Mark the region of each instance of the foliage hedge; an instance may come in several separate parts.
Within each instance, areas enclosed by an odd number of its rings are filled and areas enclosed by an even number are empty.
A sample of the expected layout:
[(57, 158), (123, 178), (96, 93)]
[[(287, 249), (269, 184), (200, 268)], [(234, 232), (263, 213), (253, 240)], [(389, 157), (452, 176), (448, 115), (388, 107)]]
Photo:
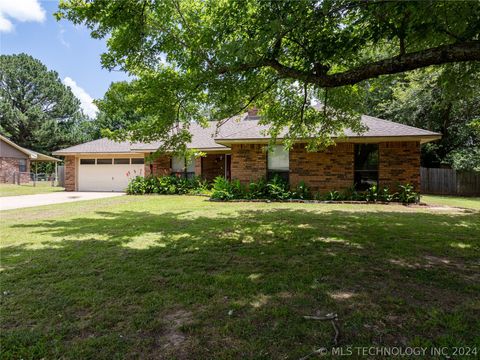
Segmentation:
[(152, 194), (163, 194), (167, 195), (180, 194), (199, 194), (207, 192), (208, 188), (208, 183), (199, 177), (193, 177), (188, 179), (175, 176), (167, 176), (155, 177), (157, 176), (143, 177), (139, 176), (130, 181), (127, 188), (127, 194), (135, 195)]
[[(357, 191), (352, 187), (341, 192), (334, 190), (324, 194), (312, 193), (309, 187), (302, 181), (293, 189), (281, 178), (277, 176), (268, 181), (261, 179), (255, 182), (251, 182), (247, 185), (242, 184), (237, 180), (230, 181), (221, 176), (214, 179), (211, 195), (211, 199), (226, 201), (240, 199), (251, 200), (255, 199), (272, 200), (287, 200), (291, 199), (302, 200), (345, 201), (392, 202), (413, 203), (418, 201), (419, 196), (410, 184), (400, 185), (398, 192), (391, 193), (387, 187), (381, 188), (374, 185), (362, 192)], [(131, 181), (127, 188), (127, 193), (135, 195), (152, 194), (163, 194), (167, 195), (180, 194), (205, 194), (209, 192), (209, 184), (198, 176), (187, 179), (175, 176), (149, 177), (142, 177), (138, 176)]]
[(291, 190), (286, 182), (279, 177), (275, 177), (269, 181), (262, 179), (256, 182), (251, 182), (247, 185), (243, 185), (237, 180), (229, 181), (222, 177), (217, 177), (214, 181), (212, 191), (211, 198), (216, 200), (255, 199), (286, 200), (290, 199), (305, 200), (342, 201), (393, 202), (412, 203), (417, 202), (419, 198), (419, 194), (415, 192), (412, 185), (408, 184), (399, 186), (399, 191), (392, 194), (387, 187), (380, 188), (373, 184), (368, 190), (362, 192), (356, 191), (353, 187), (341, 192), (334, 190), (324, 194), (316, 193), (312, 193), (308, 186), (302, 181), (297, 187)]

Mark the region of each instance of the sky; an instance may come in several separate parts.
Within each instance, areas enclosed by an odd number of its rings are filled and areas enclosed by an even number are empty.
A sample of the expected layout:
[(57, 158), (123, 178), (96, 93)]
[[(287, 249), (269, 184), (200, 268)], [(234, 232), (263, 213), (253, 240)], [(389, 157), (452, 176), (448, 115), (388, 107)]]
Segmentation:
[(101, 98), (109, 87), (111, 82), (126, 80), (128, 75), (117, 71), (111, 72), (101, 67), (100, 56), (106, 49), (105, 40), (99, 40), (91, 38), (88, 29), (83, 26), (75, 26), (66, 20), (56, 21), (52, 14), (57, 10), (58, 0), (0, 0), (0, 55), (26, 53), (41, 61), (50, 70), (55, 70), (65, 85), (69, 86), (81, 102), (82, 108), (87, 115), (94, 117), (97, 109), (92, 100), (96, 98)]

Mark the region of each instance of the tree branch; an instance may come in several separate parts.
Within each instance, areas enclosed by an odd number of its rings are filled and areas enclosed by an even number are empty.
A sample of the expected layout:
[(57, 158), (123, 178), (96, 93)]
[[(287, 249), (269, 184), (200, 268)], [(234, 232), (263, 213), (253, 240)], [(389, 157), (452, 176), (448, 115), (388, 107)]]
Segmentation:
[(281, 78), (289, 78), (302, 81), (309, 84), (314, 84), (321, 87), (328, 88), (338, 87), (348, 85), (352, 85), (367, 79), (374, 78), (382, 75), (393, 74), (430, 66), (456, 62), (476, 61), (480, 61), (480, 41), (476, 40), (445, 45), (406, 54), (363, 65), (343, 72), (329, 75), (325, 74), (317, 74), (313, 72), (296, 69), (282, 64), (277, 59), (269, 58), (262, 59), (256, 62), (236, 65), (214, 69), (214, 72), (220, 74), (240, 72), (267, 67), (274, 69)]

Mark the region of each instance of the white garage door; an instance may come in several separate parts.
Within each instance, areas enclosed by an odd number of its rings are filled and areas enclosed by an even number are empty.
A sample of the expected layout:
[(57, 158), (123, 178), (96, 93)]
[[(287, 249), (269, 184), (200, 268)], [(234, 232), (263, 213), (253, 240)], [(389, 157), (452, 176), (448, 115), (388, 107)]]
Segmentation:
[(89, 158), (79, 159), (78, 184), (78, 191), (125, 191), (129, 181), (137, 176), (144, 176), (144, 169), (143, 158)]

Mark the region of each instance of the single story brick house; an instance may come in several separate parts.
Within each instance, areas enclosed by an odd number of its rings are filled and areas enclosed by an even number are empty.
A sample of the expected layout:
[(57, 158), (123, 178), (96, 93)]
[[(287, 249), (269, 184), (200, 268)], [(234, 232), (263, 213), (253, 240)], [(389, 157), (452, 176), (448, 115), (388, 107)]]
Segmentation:
[(231, 179), (237, 179), (243, 183), (262, 178), (268, 178), (277, 174), (294, 186), (303, 180), (313, 191), (326, 192), (332, 190), (340, 190), (354, 186), (362, 190), (374, 183), (394, 189), (399, 184), (411, 183), (418, 191), (420, 179), (420, 144), (440, 139), (441, 134), (368, 116), (362, 116), (362, 123), (369, 129), (359, 135), (347, 129), (345, 136), (336, 140), (336, 144), (323, 151), (307, 152), (305, 144), (299, 141), (287, 152), (280, 142), (269, 151), (265, 150), (270, 139), (264, 134), (265, 126), (261, 125), (255, 109), (246, 113), (222, 122), (221, 127), (213, 120), (206, 129), (194, 124), (190, 128), (192, 140), (188, 147), (203, 152), (207, 156), (190, 159), (161, 155), (150, 163), (147, 157), (158, 149), (160, 143), (140, 143), (116, 142), (106, 139), (101, 139), (60, 150), (53, 154), (65, 157), (65, 186), (68, 191), (121, 191), (125, 189), (130, 179), (136, 176), (160, 175), (201, 176), (210, 181), (219, 175)]
[(32, 162), (44, 161), (53, 162), (60, 162), (61, 160), (56, 158), (33, 151), (22, 147), (0, 134), (0, 183), (28, 183), (31, 179), (31, 166)]

